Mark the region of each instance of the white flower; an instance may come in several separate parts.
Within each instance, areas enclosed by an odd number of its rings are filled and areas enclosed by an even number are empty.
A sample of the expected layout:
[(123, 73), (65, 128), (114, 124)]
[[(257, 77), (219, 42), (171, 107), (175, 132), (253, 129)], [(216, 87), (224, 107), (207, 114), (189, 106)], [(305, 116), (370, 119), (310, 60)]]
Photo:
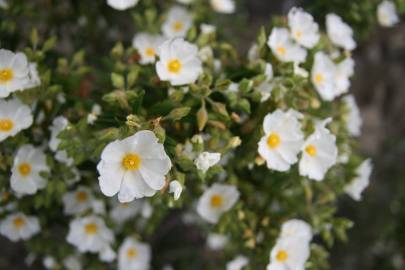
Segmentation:
[(309, 177), (311, 179), (318, 181), (322, 181), (325, 175), (330, 168), (336, 163), (337, 159), (337, 153), (338, 153), (335, 141), (336, 141), (335, 135), (331, 134), (329, 130), (324, 126), (332, 120), (329, 118), (319, 123), (318, 123), (314, 132), (306, 140), (302, 148), (302, 157), (299, 164), (299, 171), (300, 175)]
[(107, 0), (107, 4), (113, 8), (119, 10), (125, 10), (129, 8), (133, 7), (140, 1), (138, 0)]
[(184, 8), (179, 6), (175, 6), (170, 9), (167, 15), (167, 17), (162, 27), (162, 31), (164, 35), (168, 38), (181, 37), (185, 37), (188, 31), (191, 27), (193, 22), (192, 18), (188, 11)]
[(40, 189), (42, 189), (46, 186), (47, 180), (43, 178), (40, 174), (42, 172), (49, 172), (49, 168), (46, 162), (46, 157), (42, 150), (38, 149), (31, 145), (23, 145), (18, 151), (14, 159), (11, 178), (10, 177), (11, 188), (19, 194), (34, 194)]
[(386, 0), (381, 2), (378, 6), (377, 11), (377, 15), (378, 21), (380, 25), (386, 27), (390, 27), (398, 23), (399, 19), (396, 8), (395, 3)]
[(370, 159), (367, 159), (358, 167), (356, 171), (357, 175), (350, 183), (346, 185), (344, 189), (347, 194), (355, 200), (359, 202), (362, 198), (362, 193), (365, 188), (369, 185), (369, 180), (372, 170), (372, 164)]
[(24, 88), (27, 89), (37, 87), (41, 84), (41, 81), (38, 74), (37, 65), (36, 63), (29, 63), (29, 79), (27, 83)]
[(318, 31), (319, 27), (312, 16), (312, 15), (304, 11), (303, 9), (294, 7), (289, 11), (288, 16), (288, 23), (291, 30), (291, 34), (293, 38), (296, 42), (304, 47), (308, 48), (312, 48), (318, 43), (320, 36)]
[(356, 103), (355, 99), (353, 95), (348, 95), (343, 98), (343, 100), (347, 106), (348, 112), (346, 119), (347, 123), (347, 128), (351, 136), (359, 136), (361, 133), (362, 119), (360, 113), (360, 111)]
[(310, 251), (308, 243), (300, 241), (294, 238), (289, 238), (285, 239), (278, 240), (276, 244), (273, 248), (270, 255), (270, 264), (267, 266), (267, 270), (305, 270), (305, 263), (309, 257)]
[(157, 53), (159, 46), (163, 43), (164, 39), (163, 37), (159, 35), (155, 35), (147, 33), (139, 33), (135, 35), (135, 36), (132, 43), (132, 46), (137, 49), (141, 57), (140, 63), (145, 65), (146, 64), (154, 63), (156, 59)]
[(82, 264), (80, 260), (77, 256), (72, 255), (63, 260), (63, 264), (66, 269), (69, 270), (81, 270), (83, 269)]
[(262, 158), (266, 160), (268, 168), (279, 171), (286, 171), (290, 169), (290, 166), (298, 161), (297, 157), (303, 143), (304, 136), (301, 130), (301, 126), (298, 120), (303, 116), (296, 111), (292, 109), (286, 112), (276, 109), (278, 110), (265, 116), (263, 123), (263, 127), (265, 134), (258, 143), (258, 151)]
[(6, 0), (0, 0), (0, 7), (3, 8), (7, 8), (8, 6), (8, 4)]
[(311, 79), (317, 91), (323, 100), (330, 101), (334, 99), (338, 94), (336, 83), (336, 73), (337, 75), (336, 67), (332, 60), (323, 52), (317, 52), (315, 55), (314, 62), (311, 73)]
[(216, 26), (209, 24), (204, 24), (204, 23), (200, 25), (200, 29), (203, 34), (208, 34), (215, 33), (216, 31)]
[(249, 262), (248, 258), (242, 255), (239, 255), (231, 261), (226, 264), (226, 270), (241, 270), (246, 266), (247, 266)]
[(221, 154), (219, 153), (201, 152), (198, 156), (194, 161), (195, 166), (196, 164), (197, 169), (203, 171), (201, 172), (205, 173), (209, 170), (208, 169), (215, 165), (219, 162), (221, 158)]
[(174, 195), (174, 200), (178, 200), (179, 199), (182, 192), (183, 187), (182, 186), (179, 181), (175, 180), (173, 181), (171, 181), (169, 185), (169, 193), (173, 193)]
[(261, 102), (265, 102), (266, 101), (271, 97), (271, 93), (273, 89), (274, 86), (272, 80), (274, 75), (273, 72), (273, 68), (271, 64), (270, 63), (266, 63), (265, 72), (266, 79), (257, 87), (258, 90), (261, 94)]
[(123, 140), (117, 140), (107, 145), (104, 149), (101, 155), (101, 160), (98, 165), (97, 168), (100, 175), (99, 179), (99, 183), (102, 193), (107, 196), (111, 197), (118, 193), (118, 198), (120, 202), (130, 202), (136, 198), (149, 197), (153, 196), (156, 192), (164, 187), (165, 183), (165, 176), (169, 171), (171, 167), (171, 162), (164, 149), (163, 145), (158, 142), (158, 139), (152, 131), (147, 130), (143, 130)]
[(198, 47), (180, 38), (165, 41), (159, 48), (159, 54), (160, 60), (156, 64), (156, 71), (161, 81), (169, 81), (173, 86), (194, 83), (202, 72), (202, 63), (198, 56)]
[(195, 0), (177, 0), (177, 2), (184, 4), (189, 4)]
[(138, 241), (132, 238), (126, 238), (122, 245), (121, 245), (119, 249), (118, 262), (118, 270), (134, 270), (132, 269), (141, 270), (146, 270), (150, 269), (151, 257), (151, 249), (149, 245)]
[(214, 233), (210, 233), (207, 238), (207, 244), (208, 248), (215, 251), (224, 249), (229, 240), (227, 236), (226, 235)]
[(58, 116), (53, 120), (52, 125), (48, 128), (51, 132), (51, 137), (49, 143), (49, 147), (52, 151), (56, 153), (55, 155), (55, 159), (69, 166), (73, 164), (74, 160), (70, 157), (68, 155), (66, 151), (64, 150), (58, 150), (59, 145), (61, 141), (58, 137), (61, 132), (67, 127), (69, 123), (67, 119), (66, 118), (62, 116)]
[(24, 90), (26, 86), (29, 81), (29, 67), (27, 58), (24, 53), (16, 53), (16, 54), (11, 51), (4, 49), (0, 49), (0, 98), (8, 97), (10, 93), (17, 91)]
[(99, 253), (99, 256), (102, 257), (106, 251), (110, 251), (110, 246), (114, 240), (114, 236), (110, 229), (107, 228), (103, 220), (96, 216), (86, 216), (88, 217), (78, 218), (72, 220), (69, 226), (69, 232), (67, 236), (67, 242), (75, 246), (81, 252)]
[(70, 192), (67, 193), (63, 195), (62, 199), (64, 206), (64, 212), (66, 215), (70, 215), (81, 214), (88, 210), (92, 208), (92, 202), (94, 198), (89, 188), (83, 186), (79, 186), (76, 191)]
[(198, 202), (197, 211), (200, 216), (207, 221), (211, 223), (217, 223), (222, 215), (223, 214), (231, 209), (235, 204), (238, 201), (240, 193), (235, 186), (223, 184), (214, 184), (203, 193)]
[(33, 216), (27, 216), (22, 213), (17, 213), (6, 216), (2, 221), (0, 225), (0, 234), (6, 237), (10, 240), (14, 242), (21, 240), (27, 240), (38, 233), (39, 233), (40, 229), (40, 225), (38, 220), (39, 219)]
[(279, 238), (280, 239), (294, 238), (298, 241), (306, 242), (308, 243), (311, 241), (312, 237), (312, 231), (310, 225), (304, 221), (296, 219), (292, 219), (287, 221), (282, 224), (281, 231)]
[(33, 118), (31, 110), (28, 106), (23, 104), (17, 99), (13, 99), (8, 101), (4, 100), (0, 100), (0, 142), (11, 136), (14, 136), (22, 130), (27, 128), (31, 126), (33, 122)]
[(110, 213), (111, 218), (118, 224), (122, 224), (134, 217), (141, 211), (142, 206), (143, 202), (141, 201), (135, 201), (128, 203), (121, 203), (116, 201), (114, 206)]
[(348, 92), (350, 85), (351, 85), (350, 78), (354, 73), (354, 64), (355, 66), (354, 60), (350, 57), (349, 57), (344, 60), (338, 64), (336, 66), (335, 80), (336, 86), (336, 91), (337, 89), (336, 95), (340, 95), (344, 93)]
[(43, 260), (43, 264), (46, 269), (54, 269), (58, 267), (58, 265), (54, 257), (48, 256), (46, 256)]
[(97, 104), (94, 104), (92, 108), (92, 109), (91, 113), (88, 114), (87, 119), (87, 123), (91, 125), (93, 125), (96, 120), (97, 120), (99, 115), (101, 114), (102, 110), (101, 106)]
[(291, 39), (289, 32), (286, 28), (281, 28), (275, 27), (272, 31), (267, 43), (271, 49), (273, 53), (280, 61), (285, 62), (304, 62), (306, 58), (307, 54), (306, 50), (302, 48), (298, 45), (294, 43)]
[(342, 20), (342, 18), (335, 14), (331, 13), (326, 16), (326, 23), (327, 33), (332, 42), (336, 45), (346, 50), (350, 51), (356, 48), (356, 43), (353, 38), (353, 31), (351, 27)]
[(236, 6), (234, 0), (210, 0), (210, 3), (213, 9), (217, 12), (221, 13), (230, 14), (235, 12)]

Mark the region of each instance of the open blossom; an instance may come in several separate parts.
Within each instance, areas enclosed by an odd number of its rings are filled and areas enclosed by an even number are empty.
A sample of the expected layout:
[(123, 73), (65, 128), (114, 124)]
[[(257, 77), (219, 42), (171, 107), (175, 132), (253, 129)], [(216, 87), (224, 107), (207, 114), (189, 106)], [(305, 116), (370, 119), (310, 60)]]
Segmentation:
[(201, 152), (195, 160), (194, 163), (196, 166), (198, 170), (200, 170), (205, 173), (206, 171), (207, 173), (208, 169), (215, 165), (219, 162), (221, 158), (221, 154), (219, 153)]
[(265, 134), (258, 143), (258, 151), (262, 158), (266, 160), (268, 168), (279, 171), (285, 171), (289, 170), (291, 165), (296, 163), (298, 160), (297, 156), (300, 151), (304, 138), (299, 121), (299, 119), (303, 116), (295, 110), (291, 109), (285, 112), (278, 109), (274, 112), (265, 116), (263, 123), (263, 127)]
[(224, 249), (224, 248), (229, 241), (229, 239), (226, 235), (214, 233), (210, 233), (207, 237), (207, 244), (208, 248), (215, 251)]
[(343, 21), (341, 17), (335, 14), (331, 13), (326, 16), (326, 23), (327, 33), (332, 42), (336, 45), (346, 50), (350, 51), (356, 48), (356, 43), (353, 37), (353, 31), (351, 27)]
[(68, 270), (83, 270), (82, 263), (78, 257), (79, 256), (71, 255), (69, 256), (63, 260), (63, 266)]
[(210, 3), (215, 12), (230, 14), (235, 12), (236, 6), (234, 0), (210, 0)]
[(142, 211), (142, 207), (143, 201), (138, 200), (133, 202), (125, 203), (121, 203), (117, 201), (114, 201), (114, 205), (111, 211), (110, 210), (110, 215), (113, 221), (118, 224), (122, 224), (134, 217), (140, 212)]
[(347, 128), (351, 136), (359, 136), (361, 133), (362, 119), (360, 113), (360, 111), (356, 103), (355, 99), (353, 95), (348, 95), (343, 98), (343, 100), (347, 106), (348, 112), (346, 118), (346, 122)]
[(170, 9), (167, 15), (167, 17), (162, 27), (162, 31), (165, 37), (169, 38), (180, 37), (185, 37), (188, 31), (191, 27), (193, 23), (193, 20), (189, 12), (184, 8), (179, 6), (175, 6)]
[(113, 252), (110, 246), (114, 240), (114, 236), (110, 229), (107, 228), (103, 220), (96, 216), (89, 216), (75, 219), (70, 223), (69, 228), (69, 232), (67, 236), (67, 242), (75, 246), (81, 252), (99, 253), (100, 258), (104, 261), (111, 261), (115, 257)]
[(42, 150), (31, 145), (23, 145), (18, 151), (14, 159), (11, 178), (10, 177), (11, 188), (19, 194), (35, 194), (38, 190), (43, 188), (46, 186), (47, 180), (40, 175), (41, 172), (49, 172), (49, 168), (46, 162), (46, 157)]
[(332, 60), (323, 52), (317, 52), (315, 55), (314, 62), (311, 73), (311, 79), (317, 91), (323, 100), (330, 101), (334, 99), (337, 95), (336, 78), (336, 67)]
[(309, 136), (302, 147), (302, 156), (299, 165), (299, 171), (300, 175), (309, 177), (309, 178), (317, 181), (321, 181), (324, 179), (325, 175), (330, 168), (336, 163), (337, 159), (337, 153), (336, 138), (325, 126), (332, 120), (329, 118), (319, 123), (318, 123), (314, 132), (314, 133)]
[(133, 7), (140, 1), (138, 0), (107, 0), (107, 4), (113, 8), (119, 10), (125, 10), (129, 8)]
[(3, 219), (0, 224), (0, 234), (1, 234), (9, 239), (14, 242), (21, 240), (27, 240), (38, 233), (39, 233), (40, 229), (40, 225), (38, 220), (39, 219), (33, 216), (27, 216), (22, 213), (16, 213), (8, 216)]
[(264, 74), (266, 78), (265, 79), (265, 80), (258, 85), (257, 88), (261, 95), (261, 100), (259, 101), (263, 102), (267, 101), (271, 96), (272, 91), (274, 87), (273, 81), (272, 81), (274, 76), (273, 72), (273, 68), (271, 64), (270, 63), (266, 63), (265, 72)]
[(101, 160), (97, 167), (99, 174), (99, 183), (102, 193), (107, 196), (111, 197), (118, 193), (118, 198), (120, 202), (130, 202), (136, 198), (149, 197), (153, 196), (156, 192), (164, 187), (165, 183), (165, 176), (169, 171), (172, 165), (170, 159), (167, 155), (162, 144), (158, 143), (158, 139), (152, 131), (146, 130), (142, 130), (123, 140), (117, 140), (108, 144), (104, 149), (101, 155)]
[(27, 128), (31, 126), (33, 122), (33, 117), (30, 108), (22, 103), (16, 98), (8, 101), (4, 100), (0, 100), (0, 142), (6, 139), (6, 138), (14, 136), (22, 130)]
[(358, 167), (356, 171), (357, 175), (350, 183), (346, 185), (344, 189), (347, 194), (355, 200), (359, 202), (362, 198), (362, 193), (365, 188), (368, 187), (369, 183), (369, 179), (372, 172), (372, 164), (370, 159), (367, 159)]
[(267, 270), (301, 270), (305, 269), (305, 263), (309, 257), (310, 253), (309, 243), (300, 241), (294, 238), (289, 238), (287, 239), (282, 239), (278, 240), (276, 244), (273, 248), (270, 255), (270, 263), (267, 267)]
[(166, 40), (159, 48), (159, 54), (160, 60), (156, 64), (156, 71), (161, 81), (168, 81), (173, 85), (182, 85), (194, 83), (202, 73), (202, 63), (198, 56), (198, 47), (180, 38)]
[(386, 27), (390, 27), (398, 23), (399, 19), (396, 8), (395, 3), (391, 1), (383, 0), (378, 6), (377, 11), (377, 15), (378, 21), (380, 25)]
[(151, 262), (151, 249), (149, 245), (138, 241), (132, 238), (128, 237), (124, 241), (119, 249), (118, 260), (118, 270), (131, 270), (135, 269), (140, 270), (149, 270)]
[(214, 184), (204, 192), (204, 193), (199, 199), (197, 207), (197, 211), (200, 216), (207, 221), (211, 223), (217, 223), (222, 215), (223, 214), (231, 209), (235, 205), (239, 198), (240, 193), (235, 186), (223, 184)]
[(336, 65), (335, 81), (336, 85), (336, 91), (337, 89), (336, 95), (340, 95), (344, 93), (348, 92), (350, 85), (351, 85), (350, 78), (354, 73), (354, 64), (355, 66), (354, 60), (350, 57), (348, 57)]
[(61, 141), (58, 137), (61, 132), (67, 127), (69, 123), (67, 119), (66, 118), (62, 116), (58, 116), (53, 120), (52, 125), (48, 128), (51, 132), (51, 137), (49, 143), (49, 147), (54, 153), (55, 151), (55, 159), (69, 166), (73, 165), (74, 160), (70, 157), (68, 155), (66, 151), (64, 150), (58, 150), (59, 145)]
[(179, 181), (175, 180), (173, 181), (171, 181), (169, 185), (169, 193), (173, 193), (174, 199), (174, 200), (178, 200), (179, 199), (182, 192), (183, 188)]
[(87, 119), (87, 123), (91, 125), (93, 125), (98, 118), (99, 115), (101, 114), (102, 110), (101, 106), (97, 104), (94, 104), (92, 108), (92, 109), (91, 113), (88, 114)]
[(272, 52), (277, 58), (279, 60), (283, 62), (304, 62), (306, 58), (307, 54), (306, 50), (302, 48), (297, 44), (295, 44), (292, 40), (289, 32), (286, 28), (282, 28), (274, 27), (270, 35), (267, 43), (270, 48)]
[(283, 223), (281, 228), (281, 232), (279, 238), (280, 239), (294, 238), (298, 241), (306, 242), (308, 243), (311, 241), (312, 237), (312, 230), (309, 224), (304, 221), (296, 219), (292, 219)]
[(288, 14), (288, 23), (291, 30), (291, 34), (294, 40), (299, 44), (306, 48), (313, 48), (318, 42), (320, 37), (319, 32), (319, 27), (312, 16), (312, 15), (306, 12), (300, 8), (292, 8)]
[(62, 198), (62, 199), (64, 206), (64, 213), (68, 215), (82, 214), (83, 213), (88, 210), (92, 208), (92, 203), (94, 199), (94, 198), (89, 188), (83, 186), (79, 186), (76, 191), (69, 192), (65, 194)]
[(0, 49), (0, 98), (8, 97), (10, 93), (17, 91), (24, 90), (29, 82), (29, 64), (26, 55), (23, 53), (14, 53), (11, 51), (4, 49)]
[(164, 42), (164, 38), (162, 37), (163, 36), (146, 33), (139, 33), (135, 35), (135, 36), (132, 43), (133, 47), (136, 48), (139, 53), (141, 57), (140, 62), (142, 64), (147, 64), (154, 63), (156, 59), (158, 49), (160, 45)]
[(240, 255), (235, 258), (227, 263), (226, 266), (226, 270), (241, 270), (246, 266), (247, 266), (249, 262), (248, 258), (242, 255)]

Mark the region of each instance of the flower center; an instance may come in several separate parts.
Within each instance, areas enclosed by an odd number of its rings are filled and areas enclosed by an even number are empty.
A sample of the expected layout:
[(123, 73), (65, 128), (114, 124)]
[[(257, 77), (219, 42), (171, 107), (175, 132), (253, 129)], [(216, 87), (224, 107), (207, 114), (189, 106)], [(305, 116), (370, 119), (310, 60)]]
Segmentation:
[(152, 57), (156, 55), (155, 49), (150, 47), (145, 50), (145, 54), (150, 57)]
[(132, 247), (130, 247), (127, 251), (127, 257), (130, 259), (135, 259), (133, 258), (137, 257), (138, 253), (136, 249)]
[(176, 31), (180, 31), (182, 30), (184, 26), (182, 22), (181, 21), (177, 21), (173, 23), (173, 29)]
[(176, 59), (172, 60), (168, 63), (168, 68), (169, 72), (174, 73), (179, 73), (182, 67), (182, 65), (180, 61)]
[(319, 74), (316, 74), (314, 79), (315, 83), (319, 84), (320, 83), (324, 80), (324, 78), (322, 74), (318, 73)]
[(86, 192), (80, 191), (76, 193), (76, 200), (81, 203), (82, 203), (86, 202), (88, 197)]
[(32, 168), (30, 164), (28, 163), (23, 163), (19, 165), (18, 169), (19, 173), (23, 176), (26, 176), (30, 174), (32, 170)]
[(279, 47), (275, 50), (280, 54), (284, 56), (285, 54), (286, 56), (286, 51), (285, 47)]
[(86, 224), (85, 228), (85, 232), (88, 234), (95, 234), (97, 232), (98, 228), (96, 224), (94, 223), (90, 223)]
[(285, 262), (288, 258), (288, 254), (285, 250), (282, 250), (278, 251), (278, 252), (276, 256), (276, 259), (280, 262)]
[(268, 135), (267, 142), (268, 146), (272, 149), (277, 148), (279, 145), (281, 141), (279, 135), (275, 133), (271, 133), (269, 137)]
[(313, 145), (308, 145), (305, 149), (305, 150), (310, 156), (314, 157), (316, 155), (317, 151), (316, 147)]
[(14, 75), (12, 70), (10, 69), (0, 69), (0, 84), (6, 83), (11, 80), (12, 80)]
[(302, 32), (300, 31), (296, 31), (295, 34), (296, 39), (300, 39), (302, 35)]
[(24, 225), (25, 227), (26, 221), (21, 217), (16, 217), (13, 222), (15, 227), (18, 229), (22, 228)]
[(122, 166), (127, 170), (137, 170), (140, 168), (141, 162), (141, 158), (136, 154), (127, 154), (122, 160)]
[(213, 195), (211, 198), (210, 202), (212, 207), (217, 208), (221, 207), (223, 204), (223, 200), (222, 196), (218, 195)]
[(11, 131), (14, 125), (13, 121), (9, 119), (0, 119), (0, 132), (6, 132)]

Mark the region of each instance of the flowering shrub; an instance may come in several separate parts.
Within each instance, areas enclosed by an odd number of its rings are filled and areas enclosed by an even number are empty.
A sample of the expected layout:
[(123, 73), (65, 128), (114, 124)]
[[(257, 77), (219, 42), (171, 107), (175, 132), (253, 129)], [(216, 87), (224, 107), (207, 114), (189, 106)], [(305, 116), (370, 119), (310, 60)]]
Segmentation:
[[(131, 47), (118, 42), (112, 47), (110, 55), (98, 55), (94, 65), (85, 58), (92, 51), (80, 50), (65, 58), (56, 47), (56, 36), (43, 41), (37, 29), (32, 30), (29, 45), (25, 41), (0, 50), (0, 179), (2, 214), (0, 233), (12, 241), (24, 240), (30, 252), (51, 269), (150, 269), (189, 269), (194, 268), (192, 250), (185, 251), (180, 243), (166, 251), (151, 246), (165, 219), (176, 213), (180, 222), (197, 229), (207, 240), (207, 250), (218, 251), (213, 262), (204, 262), (207, 269), (326, 269), (328, 250), (336, 239), (346, 241), (346, 230), (352, 226), (351, 220), (336, 215), (338, 198), (345, 193), (357, 201), (368, 184), (373, 162), (359, 155), (355, 138), (360, 135), (361, 118), (353, 96), (349, 94), (350, 78), (355, 71), (351, 52), (357, 45), (352, 28), (337, 14), (329, 12), (320, 26), (310, 13), (301, 8), (292, 8), (286, 17), (274, 17), (269, 28), (263, 28), (245, 58), (224, 40), (220, 27), (210, 24), (214, 12), (234, 13), (236, 6), (233, 0), (183, 1), (171, 4), (148, 0), (107, 0), (110, 9), (130, 10), (137, 30)], [(6, 20), (1, 22), (1, 32), (11, 39), (19, 34), (14, 23), (6, 19), (29, 14), (30, 4), (1, 2)], [(375, 16), (382, 26), (393, 26), (399, 19), (394, 2), (384, 1), (373, 6)], [(83, 17), (78, 24), (85, 24), (88, 18)], [(121, 16), (131, 16), (122, 11)]]

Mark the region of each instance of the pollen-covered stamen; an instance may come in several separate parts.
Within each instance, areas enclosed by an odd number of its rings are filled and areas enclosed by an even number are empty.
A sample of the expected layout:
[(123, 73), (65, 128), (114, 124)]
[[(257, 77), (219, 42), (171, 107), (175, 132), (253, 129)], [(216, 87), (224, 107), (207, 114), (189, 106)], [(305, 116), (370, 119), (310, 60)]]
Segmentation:
[(30, 164), (28, 163), (23, 163), (19, 165), (18, 168), (19, 173), (23, 176), (26, 176), (30, 174), (32, 170), (32, 168)]
[(14, 126), (14, 124), (12, 120), (8, 119), (0, 119), (0, 132), (8, 132), (12, 130)]
[(129, 248), (128, 248), (127, 252), (127, 256), (129, 259), (133, 259), (137, 257), (138, 253), (138, 252), (135, 248), (131, 247)]
[(173, 29), (176, 31), (180, 31), (184, 28), (184, 24), (180, 21), (177, 21), (173, 23)]
[(223, 200), (222, 196), (221, 196), (217, 194), (211, 197), (210, 203), (213, 208), (218, 208), (222, 206), (223, 204)]
[(306, 146), (305, 150), (309, 155), (313, 157), (316, 156), (317, 152), (317, 150), (315, 146), (313, 145), (310, 145)]
[(15, 227), (18, 229), (23, 228), (21, 227), (25, 226), (26, 222), (25, 219), (24, 219), (21, 217), (16, 217), (13, 221)]
[(318, 84), (322, 83), (324, 79), (323, 75), (321, 73), (317, 73), (314, 78), (315, 83)]
[(294, 34), (295, 37), (298, 41), (302, 36), (302, 32), (300, 31), (296, 31)]
[(88, 197), (87, 193), (83, 191), (80, 191), (76, 193), (76, 200), (81, 203), (83, 203), (87, 201)]
[(288, 258), (288, 253), (284, 250), (280, 250), (276, 255), (276, 257), (277, 261), (281, 262), (285, 262)]
[(123, 166), (125, 170), (137, 170), (139, 169), (141, 164), (141, 160), (140, 156), (136, 154), (131, 153), (126, 155), (125, 155), (123, 159), (122, 160), (122, 166)]
[(97, 233), (98, 229), (98, 228), (97, 224), (93, 223), (89, 223), (85, 225), (85, 232), (88, 234), (93, 234)]
[(12, 70), (10, 69), (0, 69), (0, 84), (9, 82), (9, 81), (13, 79), (14, 75)]
[(281, 46), (282, 47), (278, 47), (276, 50), (279, 54), (284, 56), (285, 54), (286, 56), (286, 48)]
[(279, 135), (275, 133), (272, 133), (268, 136), (267, 141), (267, 145), (272, 149), (276, 148), (280, 145), (281, 141), (281, 140)]
[(167, 66), (167, 67), (169, 71), (169, 72), (174, 73), (179, 73), (182, 67), (182, 66), (181, 62), (177, 59), (174, 59), (170, 61), (169, 62)]
[(154, 49), (150, 47), (145, 50), (145, 54), (150, 57), (154, 57), (156, 54), (156, 53), (155, 49)]

